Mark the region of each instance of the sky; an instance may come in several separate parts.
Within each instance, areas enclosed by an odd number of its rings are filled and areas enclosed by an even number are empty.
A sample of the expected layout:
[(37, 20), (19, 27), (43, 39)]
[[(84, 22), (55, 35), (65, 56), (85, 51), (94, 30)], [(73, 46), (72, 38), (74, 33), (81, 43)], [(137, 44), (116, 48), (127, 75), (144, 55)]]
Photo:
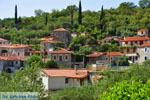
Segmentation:
[[(18, 11), (18, 16), (25, 17), (35, 16), (34, 11), (38, 9), (41, 9), (46, 12), (50, 12), (53, 10), (51, 9), (56, 9), (61, 10), (65, 8), (69, 5), (74, 5), (78, 6), (79, 0), (0, 0), (0, 19), (9, 18), (15, 17), (14, 16), (15, 6), (17, 3)], [(139, 0), (82, 0), (82, 10), (85, 11), (85, 10), (98, 11), (100, 10), (102, 5), (104, 6), (104, 9), (116, 8), (118, 7), (120, 3), (125, 2), (132, 2), (137, 5), (138, 5)]]

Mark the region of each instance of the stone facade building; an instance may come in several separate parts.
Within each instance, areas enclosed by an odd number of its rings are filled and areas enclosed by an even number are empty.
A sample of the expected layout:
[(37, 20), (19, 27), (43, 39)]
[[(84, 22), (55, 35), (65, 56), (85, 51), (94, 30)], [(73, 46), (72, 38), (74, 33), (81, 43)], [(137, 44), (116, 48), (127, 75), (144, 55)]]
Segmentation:
[(62, 50), (54, 51), (51, 53), (51, 60), (56, 61), (54, 62), (58, 63), (58, 65), (70, 67), (72, 67), (72, 54), (73, 52), (72, 51), (68, 51), (64, 49), (60, 49)]
[(0, 45), (5, 44), (9, 44), (9, 41), (5, 39), (1, 38), (0, 39)]
[(149, 41), (149, 38), (147, 37), (129, 37), (125, 38), (125, 39), (120, 41), (120, 45), (122, 46), (121, 49), (122, 47), (122, 52), (127, 56), (129, 57), (129, 62), (132, 63), (136, 62), (138, 57), (136, 52), (137, 50), (137, 46), (141, 45)]
[(115, 65), (117, 61), (119, 58), (120, 57), (124, 54), (120, 52), (100, 52), (96, 54), (91, 54), (87, 56), (88, 61), (87, 59), (89, 65), (96, 64), (98, 66), (104, 66), (111, 65)]
[(140, 36), (144, 36), (148, 37), (149, 31), (148, 29), (140, 29), (139, 31), (138, 29), (137, 35)]
[(145, 61), (149, 59), (150, 59), (150, 43), (149, 42), (142, 45), (138, 46), (137, 52), (138, 54), (138, 63), (140, 64)]
[(63, 28), (58, 28), (60, 29), (57, 29), (53, 31), (53, 35), (51, 36), (53, 36), (53, 40), (56, 41), (60, 41), (65, 43), (66, 45), (66, 47), (70, 44), (71, 40), (71, 35), (69, 31)]

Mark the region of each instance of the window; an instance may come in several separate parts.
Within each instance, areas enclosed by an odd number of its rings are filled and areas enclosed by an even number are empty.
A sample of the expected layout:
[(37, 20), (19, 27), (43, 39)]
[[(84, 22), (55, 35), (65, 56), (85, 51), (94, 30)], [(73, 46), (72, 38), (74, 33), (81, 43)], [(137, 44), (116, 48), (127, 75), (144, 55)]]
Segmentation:
[(59, 61), (62, 61), (62, 56), (59, 56)]
[(145, 48), (145, 52), (147, 52), (147, 48)]
[(56, 56), (54, 56), (54, 59), (56, 59)]
[(68, 59), (68, 56), (65, 56), (65, 59)]
[(21, 53), (18, 53), (18, 57), (20, 54)]
[(145, 57), (145, 60), (147, 60), (147, 57)]
[(68, 84), (69, 79), (67, 78), (65, 78), (65, 83)]
[(16, 64), (18, 64), (18, 61), (16, 61)]
[(39, 79), (42, 83), (42, 78), (40, 78)]

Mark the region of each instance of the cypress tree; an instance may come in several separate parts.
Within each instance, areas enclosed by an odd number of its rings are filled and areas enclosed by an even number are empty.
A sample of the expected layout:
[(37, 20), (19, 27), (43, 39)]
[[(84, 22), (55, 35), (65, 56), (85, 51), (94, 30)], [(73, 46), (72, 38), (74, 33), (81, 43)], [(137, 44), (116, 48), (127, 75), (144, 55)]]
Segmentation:
[(15, 24), (17, 24), (18, 23), (17, 18), (17, 5), (15, 5)]
[(73, 24), (73, 14), (74, 12), (72, 4), (70, 7), (70, 22), (72, 26)]
[(79, 2), (79, 15), (78, 20), (79, 24), (82, 24), (82, 11), (81, 0)]
[(46, 13), (45, 20), (45, 25), (47, 25), (48, 19), (48, 13)]
[(100, 17), (100, 22), (102, 20), (104, 16), (103, 5), (102, 5)]
[(102, 5), (100, 17), (100, 28), (103, 32), (103, 28), (104, 22), (103, 20), (104, 16), (103, 5)]

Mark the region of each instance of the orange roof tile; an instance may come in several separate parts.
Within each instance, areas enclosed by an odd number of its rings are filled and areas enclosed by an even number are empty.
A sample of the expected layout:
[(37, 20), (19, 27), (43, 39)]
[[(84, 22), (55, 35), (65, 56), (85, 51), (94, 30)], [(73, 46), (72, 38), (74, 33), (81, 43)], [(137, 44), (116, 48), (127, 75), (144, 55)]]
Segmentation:
[(141, 29), (137, 31), (139, 31), (140, 32), (149, 30), (147, 29)]
[(83, 75), (75, 75), (69, 76), (69, 78), (73, 78), (80, 79), (88, 77), (87, 76), (87, 74)]
[(69, 31), (63, 28), (60, 28), (53, 30), (53, 32), (64, 31), (65, 32), (69, 32)]
[(122, 56), (123, 54), (124, 53), (118, 52), (107, 52), (105, 56)]
[(41, 42), (42, 43), (52, 43), (53, 44), (59, 42), (57, 41), (50, 40), (46, 40)]
[(104, 77), (102, 76), (97, 76), (96, 79), (102, 79)]
[(31, 46), (27, 45), (0, 45), (0, 48), (11, 48), (15, 49), (20, 48), (26, 48)]
[(147, 37), (128, 37), (123, 40), (121, 40), (122, 42), (135, 41), (145, 41), (150, 39)]
[(10, 57), (0, 56), (0, 60), (12, 60), (10, 61), (15, 60), (26, 61), (22, 58), (16, 57)]
[(82, 69), (78, 69), (77, 72), (78, 73), (76, 76), (76, 73), (74, 69), (42, 69), (42, 73), (43, 71), (47, 76), (54, 77), (70, 77), (79, 78), (84, 76), (84, 78), (86, 74), (87, 75), (88, 70), (89, 72), (92, 70)]
[(1, 38), (0, 37), (0, 41), (8, 41), (8, 40)]
[(87, 57), (92, 58), (94, 57), (95, 58), (99, 57), (103, 55), (103, 53), (98, 53), (100, 54), (93, 54), (87, 55)]
[(66, 54), (72, 54), (74, 52), (70, 51), (69, 51), (65, 49), (60, 49), (62, 50), (54, 51), (53, 50), (52, 54), (63, 54), (61, 53)]
[(42, 37), (48, 39), (50, 38), (53, 38), (53, 36), (45, 36), (47, 37)]
[(146, 47), (150, 47), (150, 43), (149, 42), (142, 45), (138, 46), (139, 48)]

